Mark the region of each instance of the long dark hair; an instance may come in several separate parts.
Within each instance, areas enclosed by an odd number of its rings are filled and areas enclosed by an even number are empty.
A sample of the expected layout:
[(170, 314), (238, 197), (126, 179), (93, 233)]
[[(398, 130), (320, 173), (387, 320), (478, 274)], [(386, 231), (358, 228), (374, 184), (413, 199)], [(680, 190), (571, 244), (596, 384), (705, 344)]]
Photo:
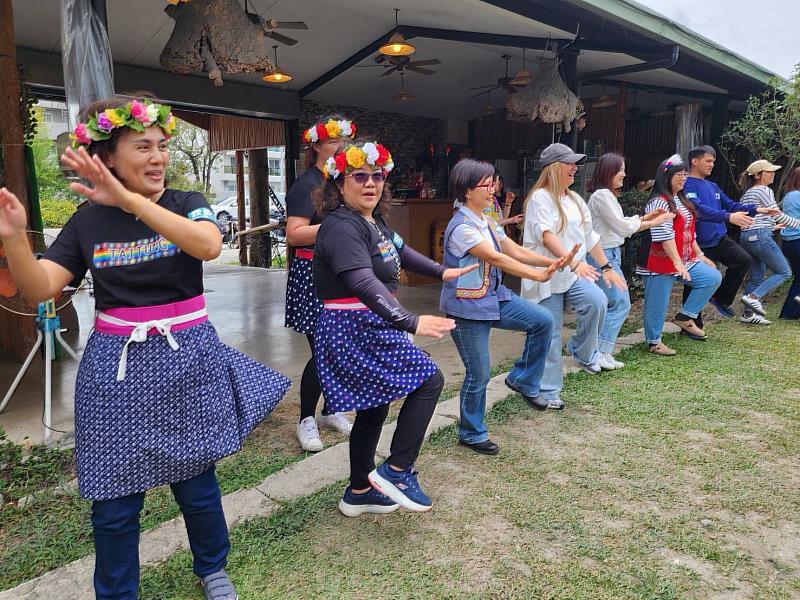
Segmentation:
[(611, 152), (602, 155), (598, 160), (590, 183), (589, 190), (592, 193), (601, 189), (608, 189), (614, 193), (613, 180), (614, 178), (624, 166), (625, 160), (623, 156), (616, 153)]
[[(345, 173), (342, 173), (335, 179), (327, 177), (322, 185), (313, 191), (311, 197), (316, 212), (321, 215), (334, 211), (339, 207), (345, 205), (342, 189), (344, 184)], [(383, 217), (387, 216), (389, 212), (391, 204), (391, 190), (388, 181), (384, 181), (383, 186), (383, 191), (375, 210), (379, 214)], [(362, 138), (355, 141), (352, 145), (354, 146), (361, 147), (372, 140)]]
[(800, 166), (793, 168), (788, 177), (786, 185), (786, 192), (796, 191), (800, 190)]
[[(671, 210), (674, 214), (678, 214), (677, 206), (674, 200), (674, 195), (672, 189), (672, 180), (678, 173), (687, 171), (687, 168), (681, 157), (677, 155), (673, 156), (659, 164), (655, 177), (655, 183), (650, 195), (650, 199), (657, 197), (661, 197), (666, 200)], [(697, 217), (697, 211), (695, 206), (686, 196), (683, 190), (680, 190), (677, 195), (683, 204), (696, 219)]]
[[(309, 143), (305, 149), (305, 168), (308, 169), (316, 165), (318, 153), (314, 148), (313, 143)], [(348, 118), (338, 113), (332, 113), (317, 118), (310, 126), (315, 126), (318, 124), (324, 124), (331, 120), (349, 120)]]

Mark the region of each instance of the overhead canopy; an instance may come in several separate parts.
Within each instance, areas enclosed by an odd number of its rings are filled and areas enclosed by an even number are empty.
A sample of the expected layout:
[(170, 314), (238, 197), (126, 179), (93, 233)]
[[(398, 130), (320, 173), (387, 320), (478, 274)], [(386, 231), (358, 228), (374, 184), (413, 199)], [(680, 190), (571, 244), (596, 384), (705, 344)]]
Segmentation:
[[(179, 106), (278, 119), (298, 117), (300, 98), (442, 118), (474, 119), (487, 103), (487, 97), (471, 98), (470, 88), (487, 85), (504, 75), (503, 53), (511, 56), (509, 71), (512, 77), (521, 68), (522, 47), (530, 48), (527, 55), (535, 79), (535, 64), (548, 38), (556, 45), (578, 50), (577, 75), (588, 85), (612, 85), (620, 81), (679, 94), (724, 95), (741, 100), (762, 89), (772, 73), (629, 0), (405, 0), (399, 16), (402, 31), (418, 49), (411, 60), (439, 59), (442, 64), (428, 67), (436, 72), (435, 76), (406, 72), (405, 87), (417, 97), (415, 102), (397, 103), (390, 100), (400, 89), (399, 74), (383, 77), (384, 68), (374, 62), (378, 47), (394, 32), (394, 1), (312, 0), (276, 3), (272, 0), (251, 0), (250, 5), (265, 18), (308, 23), (309, 30), (278, 30), (300, 42), (293, 46), (279, 44), (280, 66), (295, 77), (290, 83), (274, 86), (262, 82), (260, 73), (225, 75), (225, 87), (215, 88), (203, 73), (180, 75), (163, 73), (158, 59), (175, 23), (164, 12), (166, 0), (149, 0), (141, 2), (107, 2), (108, 25), (118, 90), (146, 89)], [(38, 90), (57, 93), (61, 82), (58, 4), (14, 0), (17, 45)], [(641, 72), (592, 77), (596, 73), (668, 57), (673, 44), (681, 51), (675, 66)], [(495, 106), (505, 101), (505, 91), (492, 93)]]

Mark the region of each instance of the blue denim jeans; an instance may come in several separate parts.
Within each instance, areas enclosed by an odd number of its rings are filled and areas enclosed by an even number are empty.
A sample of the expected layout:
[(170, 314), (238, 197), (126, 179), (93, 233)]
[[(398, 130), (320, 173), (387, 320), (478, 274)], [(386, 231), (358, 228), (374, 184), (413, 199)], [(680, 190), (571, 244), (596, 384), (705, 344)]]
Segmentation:
[[(660, 342), (665, 319), (673, 286), (678, 279), (677, 275), (643, 275), (645, 289), (644, 302), (644, 324), (646, 341), (650, 344), (655, 344)], [(681, 310), (683, 314), (695, 319), (722, 282), (721, 272), (699, 260), (689, 267), (689, 272), (692, 277), (691, 281), (680, 280), (692, 290)]]
[[(596, 283), (603, 291), (607, 298), (607, 312), (598, 338), (598, 350), (603, 353), (611, 353), (623, 324), (627, 318), (631, 308), (630, 296), (628, 290), (623, 290), (613, 285), (608, 286), (602, 276)], [(617, 273), (624, 279), (621, 268), (622, 254), (622, 247), (603, 249), (606, 257)], [(600, 267), (591, 256), (587, 256), (588, 262), (600, 271)]]
[(562, 348), (561, 340), (563, 321), (563, 312), (565, 303), (575, 308), (577, 315), (576, 333), (567, 343), (568, 352), (580, 363), (593, 364), (597, 358), (599, 333), (606, 316), (606, 296), (598, 286), (584, 279), (578, 279), (566, 292), (552, 295), (546, 299), (541, 301), (540, 305), (549, 311), (553, 318), (554, 326), (541, 387), (541, 396), (548, 400), (558, 398), (563, 385)]
[(500, 303), (500, 320), (474, 320), (454, 317), (458, 326), (453, 330), (452, 336), (464, 364), (466, 372), (460, 395), (460, 413), (459, 438), (466, 443), (478, 443), (488, 440), (488, 432), (484, 423), (486, 404), (486, 388), (490, 378), (489, 336), (492, 328), (527, 332), (522, 355), (506, 378), (514, 387), (529, 396), (538, 396), (548, 347), (552, 335), (553, 321), (547, 311), (537, 304), (514, 295), (511, 299)]
[[(136, 600), (138, 596), (140, 514), (144, 501), (144, 492), (106, 501), (95, 501), (92, 505), (92, 521), (96, 554), (94, 585), (97, 600)], [(230, 546), (227, 529), (221, 502), (221, 493), (213, 465), (208, 471), (186, 481), (170, 484), (174, 496), (182, 511), (194, 560), (194, 573), (201, 577), (217, 572), (225, 567)]]
[[(791, 278), (792, 272), (786, 259), (774, 239), (772, 230), (766, 228), (743, 231), (740, 238), (740, 244), (753, 258), (749, 273), (750, 279), (745, 289), (746, 294), (753, 294), (759, 298), (761, 298)], [(767, 267), (774, 273), (770, 277), (765, 279)]]
[(794, 279), (788, 293), (780, 314), (780, 318), (785, 319), (800, 319), (800, 305), (793, 299), (800, 295), (800, 239), (794, 240), (784, 240), (782, 244), (782, 249), (792, 268), (794, 273)]

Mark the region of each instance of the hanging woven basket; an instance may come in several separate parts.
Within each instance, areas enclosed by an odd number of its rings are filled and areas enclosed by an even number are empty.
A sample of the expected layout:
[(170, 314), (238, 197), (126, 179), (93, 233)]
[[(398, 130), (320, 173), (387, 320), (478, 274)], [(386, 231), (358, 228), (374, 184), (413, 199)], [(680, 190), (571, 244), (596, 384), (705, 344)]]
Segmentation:
[(562, 123), (566, 133), (571, 130), (572, 122), (585, 116), (585, 109), (583, 103), (567, 86), (560, 74), (558, 57), (551, 59), (542, 59), (540, 73), (530, 84), (517, 94), (509, 95), (506, 102), (507, 116), (508, 120), (524, 122), (535, 122), (539, 120), (545, 123)]

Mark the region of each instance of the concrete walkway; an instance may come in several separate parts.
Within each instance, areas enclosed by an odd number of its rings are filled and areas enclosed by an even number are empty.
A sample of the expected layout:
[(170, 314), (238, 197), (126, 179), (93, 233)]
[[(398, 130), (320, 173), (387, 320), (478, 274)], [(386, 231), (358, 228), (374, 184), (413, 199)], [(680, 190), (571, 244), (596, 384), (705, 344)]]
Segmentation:
[[(349, 474), (348, 443), (342, 442), (292, 465), (268, 477), (259, 485), (253, 488), (240, 490), (222, 497), (229, 528), (242, 521), (256, 517), (268, 517), (284, 503), (312, 494), (327, 486), (347, 478)], [(12, 589), (0, 593), (0, 600), (84, 600), (93, 596), (92, 580), (95, 556), (87, 556)], [(182, 517), (178, 517), (142, 534), (140, 548), (141, 565), (145, 567), (161, 563), (179, 550), (189, 548)], [(438, 405), (426, 435), (459, 422), (459, 399), (456, 397)], [(487, 391), (487, 410), (512, 393), (504, 384), (505, 374), (500, 374), (490, 381)], [(384, 426), (377, 452), (382, 459), (389, 455), (389, 448), (396, 424), (390, 423)], [(644, 337), (641, 331), (619, 339), (615, 353), (622, 349), (644, 342)], [(564, 358), (564, 374), (578, 371), (579, 367), (572, 359)], [(665, 332), (675, 332), (677, 327), (667, 322)]]

